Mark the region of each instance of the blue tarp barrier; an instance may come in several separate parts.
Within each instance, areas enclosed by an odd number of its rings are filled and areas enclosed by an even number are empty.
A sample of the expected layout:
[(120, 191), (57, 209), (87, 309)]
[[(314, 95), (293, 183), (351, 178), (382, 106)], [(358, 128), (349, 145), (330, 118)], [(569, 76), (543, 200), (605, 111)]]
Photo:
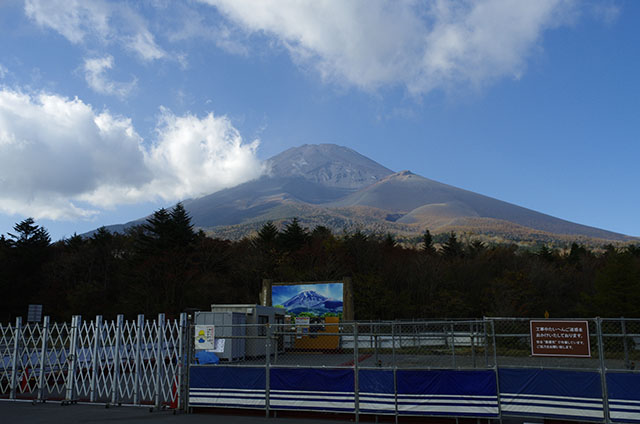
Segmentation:
[(358, 374), (359, 390), (359, 410), (363, 413), (386, 414), (395, 414), (395, 392), (393, 371), (383, 370), (361, 369)]
[(632, 373), (608, 373), (606, 377), (608, 398), (610, 415), (611, 420), (615, 422), (640, 422), (640, 374)]
[(229, 367), (219, 366), (190, 366), (190, 375), (189, 402), (190, 406), (230, 407), (247, 408), (265, 408), (266, 373), (264, 368)]
[(462, 416), (477, 417), (499, 417), (497, 394), (496, 376), (493, 370), (474, 371), (441, 370), (398, 370), (396, 375), (398, 396), (398, 410), (399, 414)]
[(354, 381), (354, 369), (315, 369), (301, 368), (297, 369), (281, 368), (272, 368), (270, 376), (270, 407), (274, 409), (292, 409), (305, 410), (355, 412)]
[(523, 416), (573, 419), (601, 421), (604, 417), (602, 400), (601, 377), (598, 372), (553, 370), (543, 369), (499, 369), (501, 407), (504, 415), (519, 415)]

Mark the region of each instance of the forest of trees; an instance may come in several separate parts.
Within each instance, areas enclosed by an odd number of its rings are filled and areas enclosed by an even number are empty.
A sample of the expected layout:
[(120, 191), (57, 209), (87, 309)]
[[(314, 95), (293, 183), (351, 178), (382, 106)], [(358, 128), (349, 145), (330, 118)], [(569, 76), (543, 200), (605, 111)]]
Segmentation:
[(294, 219), (281, 229), (270, 223), (265, 224), (254, 237), (234, 241), (214, 239), (194, 230), (189, 216), (180, 203), (173, 210), (159, 209), (143, 225), (131, 228), (125, 234), (111, 233), (102, 228), (89, 237), (75, 236), (53, 243), (47, 231), (30, 218), (15, 225), (14, 232), (0, 236), (0, 322), (6, 323), (26, 314), (28, 304), (42, 304), (44, 312), (55, 320), (68, 320), (72, 314), (112, 317), (121, 313), (131, 318), (140, 313), (150, 316), (162, 312), (172, 317), (189, 308), (209, 309), (211, 303), (257, 303), (262, 280), (287, 281), (337, 280), (350, 276), (354, 282), (355, 318), (365, 320), (452, 318), (492, 316), (542, 316), (547, 310), (551, 317), (640, 317), (640, 246), (632, 245), (624, 247), (605, 246), (597, 253), (575, 243), (562, 251), (544, 247), (534, 252), (511, 245), (486, 245), (478, 241), (464, 241), (452, 233), (438, 238), (438, 244), (427, 230), (419, 248), (407, 248), (396, 243), (392, 235), (368, 235), (358, 231), (336, 235), (322, 225), (310, 231)]

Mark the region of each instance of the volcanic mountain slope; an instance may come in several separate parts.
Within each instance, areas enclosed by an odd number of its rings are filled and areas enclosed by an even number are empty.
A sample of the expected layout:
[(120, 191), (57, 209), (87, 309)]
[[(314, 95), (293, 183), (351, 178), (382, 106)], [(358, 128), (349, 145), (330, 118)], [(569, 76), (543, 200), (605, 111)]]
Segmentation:
[[(353, 228), (375, 232), (388, 232), (409, 236), (418, 236), (427, 228), (434, 232), (460, 231), (504, 236), (508, 239), (527, 239), (546, 240), (574, 238), (588, 238), (613, 241), (635, 240), (628, 236), (570, 222), (502, 201), (428, 179), (407, 171), (396, 173), (348, 148), (329, 144), (294, 147), (268, 160), (270, 172), (261, 178), (196, 199), (185, 200), (183, 204), (192, 217), (194, 225), (215, 236), (236, 239), (253, 233), (269, 220), (279, 223), (298, 217), (303, 224), (312, 228), (317, 225), (324, 225), (336, 232)], [(124, 225), (126, 227), (143, 221), (138, 220)], [(110, 230), (120, 230), (123, 226), (113, 226)]]
[(407, 171), (403, 171), (389, 176), (382, 180), (344, 198), (332, 203), (332, 206), (368, 206), (386, 210), (402, 215), (396, 222), (406, 224), (418, 224), (422, 226), (439, 227), (452, 224), (462, 225), (466, 220), (463, 218), (477, 218), (473, 221), (478, 223), (478, 218), (509, 222), (533, 229), (556, 234), (581, 235), (594, 238), (619, 239), (622, 235), (592, 227), (577, 224), (492, 198), (431, 180)]
[(331, 299), (320, 294), (312, 290), (307, 290), (301, 292), (284, 302), (282, 306), (288, 311), (293, 313), (308, 312), (319, 312), (323, 313), (328, 312), (342, 312), (343, 306), (343, 302), (338, 300)]
[[(298, 148), (292, 148), (268, 160), (269, 173), (261, 178), (193, 200), (184, 201), (184, 206), (190, 213), (196, 226), (207, 228), (219, 226), (240, 224), (247, 221), (275, 220), (297, 216), (297, 205), (320, 205), (340, 199), (362, 188), (370, 185), (392, 174), (390, 170), (348, 148), (332, 145), (305, 145)], [(280, 216), (288, 211), (294, 215)], [(269, 213), (278, 209), (277, 214)]]

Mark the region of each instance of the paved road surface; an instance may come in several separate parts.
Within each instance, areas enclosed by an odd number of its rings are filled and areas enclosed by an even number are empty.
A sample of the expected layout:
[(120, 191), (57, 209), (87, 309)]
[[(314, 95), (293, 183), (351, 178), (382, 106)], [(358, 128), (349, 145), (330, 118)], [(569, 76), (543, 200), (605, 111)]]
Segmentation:
[(62, 407), (59, 402), (33, 405), (29, 402), (0, 401), (0, 422), (5, 423), (54, 424), (80, 423), (103, 424), (133, 424), (156, 423), (179, 424), (334, 424), (344, 424), (350, 422), (342, 420), (328, 420), (297, 418), (267, 418), (260, 416), (219, 415), (206, 413), (186, 414), (180, 414), (174, 415), (171, 411), (149, 412), (149, 408), (131, 407), (127, 406), (106, 408), (99, 405), (87, 405), (81, 404)]

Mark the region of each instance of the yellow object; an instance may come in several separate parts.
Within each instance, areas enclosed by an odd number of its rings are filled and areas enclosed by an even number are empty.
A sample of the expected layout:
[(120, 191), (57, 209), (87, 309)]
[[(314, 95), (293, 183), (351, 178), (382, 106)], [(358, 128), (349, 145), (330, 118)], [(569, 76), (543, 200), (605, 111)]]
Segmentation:
[[(300, 338), (295, 338), (295, 349), (312, 350), (312, 351), (323, 350), (334, 350), (339, 348), (339, 317), (325, 317), (324, 320), (325, 325), (319, 331), (306, 333)], [(311, 324), (310, 327), (317, 326), (323, 324)]]

